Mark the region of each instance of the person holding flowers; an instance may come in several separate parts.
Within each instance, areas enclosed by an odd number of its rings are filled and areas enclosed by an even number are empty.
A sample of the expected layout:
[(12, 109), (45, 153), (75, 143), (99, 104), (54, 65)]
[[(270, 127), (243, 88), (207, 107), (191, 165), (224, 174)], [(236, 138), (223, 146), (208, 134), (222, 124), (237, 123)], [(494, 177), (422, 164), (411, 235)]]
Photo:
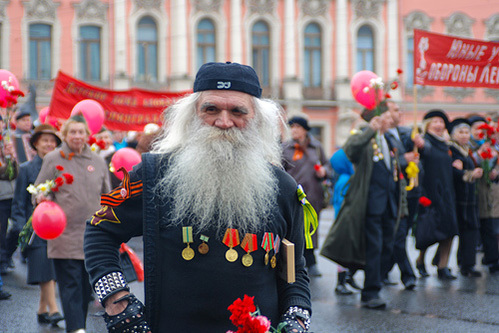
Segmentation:
[(458, 222), (459, 234), (458, 262), (461, 274), (468, 277), (480, 277), (481, 273), (475, 269), (476, 255), (476, 251), (479, 234), (479, 224), (477, 210), (478, 200), (476, 190), (476, 181), (482, 177), (483, 173), (483, 169), (475, 166), (475, 162), (469, 145), (470, 135), (470, 126), (468, 120), (461, 118), (456, 118), (450, 123), (449, 128), (451, 137), (450, 150), (452, 154), (452, 158), (454, 187), (456, 195), (456, 214)]
[[(29, 185), (35, 183), (37, 177), (40, 171), (43, 159), (46, 154), (54, 150), (62, 141), (56, 133), (56, 129), (47, 124), (42, 124), (35, 128), (34, 133), (30, 139), (30, 144), (37, 154), (32, 160), (21, 164), (19, 170), (19, 174), (16, 180), (16, 185), (12, 208), (12, 220), (18, 225), (19, 231), (24, 226), (32, 214), (34, 208), (31, 199), (31, 195), (27, 190)], [(47, 242), (33, 233), (31, 243), (25, 250), (27, 258), (27, 266), (28, 270), (27, 283), (31, 285), (39, 284), (40, 292), (39, 308), (37, 314), (38, 322), (42, 324), (50, 323), (55, 325), (64, 318), (60, 315), (56, 299), (55, 289), (56, 283), (55, 271), (53, 260), (47, 258)]]
[(497, 236), (495, 229), (499, 222), (499, 185), (498, 180), (499, 174), (498, 157), (498, 153), (494, 146), (498, 142), (495, 142), (497, 129), (487, 123), (487, 119), (475, 115), (468, 119), (473, 123), (472, 132), (477, 139), (478, 144), (474, 146), (473, 153), (476, 163), (484, 169), (483, 176), (479, 179), (477, 184), (478, 198), (478, 207), (480, 226), (480, 233), (484, 256), (481, 262), (489, 268), (489, 273), (494, 273), (499, 272), (499, 248)]
[[(89, 148), (87, 143), (90, 131), (84, 118), (80, 115), (74, 115), (63, 124), (61, 131), (63, 142), (61, 146), (48, 154), (44, 157), (40, 172), (35, 182), (35, 186), (50, 180), (54, 180), (57, 191), (52, 190), (48, 195), (40, 194), (36, 195), (36, 202), (39, 203), (44, 200), (52, 200), (62, 208), (67, 218), (67, 224), (65, 230), (58, 238), (48, 240), (47, 257), (53, 260), (67, 332), (83, 332), (86, 325), (86, 317), (91, 294), (89, 278), (84, 265), (83, 240), (86, 220), (100, 207), (99, 195), (110, 190), (108, 169), (104, 160)], [(72, 183), (70, 186), (58, 186), (58, 178), (62, 172), (70, 174)]]
[(456, 278), (447, 267), (453, 239), (458, 233), (458, 227), (456, 214), (455, 193), (453, 179), (452, 159), (449, 150), (448, 130), (449, 122), (444, 110), (434, 109), (427, 112), (423, 117), (424, 145), (420, 150), (421, 160), (424, 172), (424, 176), (421, 183), (423, 190), (422, 194), (430, 200), (429, 214), (418, 215), (417, 228), (426, 231), (422, 233), (416, 232), (416, 248), (421, 251), (416, 261), (416, 266), (420, 272), (426, 272), (424, 261), (426, 252), (429, 246), (438, 242), (439, 246), (432, 262), (438, 269), (438, 278), (444, 280), (452, 280)]
[[(311, 306), (308, 275), (305, 270), (304, 247), (311, 237), (308, 226), (313, 210), (302, 189), (281, 167), (280, 127), (283, 123), (280, 107), (272, 101), (260, 98), (262, 91), (256, 71), (249, 66), (228, 62), (203, 64), (195, 77), (193, 93), (176, 102), (166, 110), (162, 131), (150, 152), (142, 155), (142, 162), (124, 177), (122, 186), (101, 197), (102, 208), (88, 221), (85, 238), (86, 265), (95, 291), (106, 311), (104, 317), (109, 332), (226, 332), (233, 328), (227, 309), (237, 299), (246, 295), (253, 297), (262, 315), (268, 318), (274, 327), (281, 327), (281, 333), (309, 331)], [(145, 307), (130, 291), (118, 261), (118, 251), (120, 244), (135, 236), (144, 236)], [(289, 253), (294, 243), (294, 256), (284, 257), (283, 253)]]

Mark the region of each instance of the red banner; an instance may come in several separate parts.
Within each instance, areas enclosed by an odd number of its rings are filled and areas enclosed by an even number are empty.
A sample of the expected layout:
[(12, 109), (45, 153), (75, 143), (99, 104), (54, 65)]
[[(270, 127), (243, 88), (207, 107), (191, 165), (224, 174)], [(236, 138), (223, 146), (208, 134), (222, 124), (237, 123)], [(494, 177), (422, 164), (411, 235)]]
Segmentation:
[(75, 105), (82, 100), (87, 99), (91, 99), (95, 100), (101, 104), (105, 111), (104, 127), (111, 130), (138, 131), (142, 131), (145, 125), (149, 123), (161, 124), (161, 115), (164, 110), (178, 99), (193, 91), (173, 92), (158, 92), (148, 91), (136, 88), (124, 91), (117, 91), (109, 90), (87, 84), (59, 71), (58, 75), (55, 81), (50, 107), (49, 115), (54, 117), (67, 119)]
[(495, 89), (499, 89), (499, 43), (454, 37), (415, 29), (414, 32), (414, 84), (436, 86), (475, 87), (482, 87)]

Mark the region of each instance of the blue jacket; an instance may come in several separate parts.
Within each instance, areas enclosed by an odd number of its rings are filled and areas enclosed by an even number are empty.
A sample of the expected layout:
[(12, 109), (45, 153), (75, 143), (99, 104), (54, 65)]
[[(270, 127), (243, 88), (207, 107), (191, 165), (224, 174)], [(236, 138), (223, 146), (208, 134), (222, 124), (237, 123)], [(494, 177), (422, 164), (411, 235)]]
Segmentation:
[(331, 165), (333, 169), (338, 176), (338, 178), (335, 183), (334, 189), (333, 200), (333, 205), (336, 217), (340, 209), (349, 186), (347, 184), (351, 176), (354, 172), (353, 165), (348, 159), (343, 149), (339, 149), (338, 151), (334, 153), (330, 160)]

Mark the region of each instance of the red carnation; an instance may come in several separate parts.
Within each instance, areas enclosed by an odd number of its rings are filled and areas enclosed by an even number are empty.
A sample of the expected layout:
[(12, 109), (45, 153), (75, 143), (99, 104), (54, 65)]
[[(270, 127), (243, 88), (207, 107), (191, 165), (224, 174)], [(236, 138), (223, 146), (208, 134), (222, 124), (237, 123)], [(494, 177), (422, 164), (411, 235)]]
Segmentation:
[(391, 95), (387, 93), (386, 92), (385, 97), (386, 99), (390, 99), (391, 97)]
[(495, 140), (497, 139), (491, 138), (491, 144), (494, 145), (495, 145), (497, 141)]
[(230, 317), (231, 322), (238, 327), (244, 325), (247, 319), (249, 319), (251, 313), (256, 311), (256, 308), (254, 304), (254, 297), (250, 297), (245, 294), (243, 300), (239, 298), (234, 301), (228, 308), (228, 309), (232, 314)]
[(492, 118), (488, 117), (487, 116), (486, 121), (490, 123), (492, 120)]
[(68, 184), (72, 184), (74, 180), (74, 179), (73, 175), (69, 174), (70, 173), (65, 173), (61, 175), (66, 179), (66, 183)]
[(3, 140), (3, 137), (0, 133), (0, 141)]
[(89, 145), (93, 145), (92, 144), (96, 143), (96, 141), (97, 141), (95, 137), (91, 136), (90, 138), (89, 136), (88, 143)]
[(419, 204), (423, 206), (424, 207), (429, 207), (432, 203), (432, 201), (428, 198), (424, 196), (421, 196), (419, 199)]
[(479, 132), (478, 134), (478, 138), (481, 139), (483, 139), (485, 135), (483, 132)]
[(314, 169), (315, 171), (319, 171), (321, 167), (321, 165), (317, 163), (317, 164), (314, 165)]
[(397, 68), (397, 74), (402, 74), (403, 72), (403, 70), (399, 68), (398, 70)]
[(107, 144), (103, 141), (105, 140), (100, 140), (96, 142), (96, 143), (101, 150), (105, 149), (106, 145)]
[(55, 187), (50, 190), (53, 192), (58, 192), (59, 191), (59, 187)]
[(62, 177), (57, 177), (54, 181), (57, 186), (58, 187), (62, 186), (64, 183), (64, 181)]
[(390, 86), (392, 90), (394, 90), (398, 88), (398, 83), (399, 82), (396, 81), (392, 82)]
[(60, 165), (57, 165), (56, 168), (58, 171), (63, 171), (64, 169), (64, 167)]

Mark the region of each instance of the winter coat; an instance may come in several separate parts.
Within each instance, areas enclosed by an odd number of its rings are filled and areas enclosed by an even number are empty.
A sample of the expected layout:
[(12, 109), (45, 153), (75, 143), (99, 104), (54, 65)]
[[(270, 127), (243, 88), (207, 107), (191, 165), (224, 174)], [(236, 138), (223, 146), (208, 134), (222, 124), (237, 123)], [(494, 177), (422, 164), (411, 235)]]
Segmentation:
[(48, 258), (53, 259), (73, 259), (84, 260), (83, 241), (86, 221), (100, 206), (100, 194), (110, 191), (110, 185), (108, 168), (104, 160), (86, 145), (81, 153), (70, 157), (71, 150), (65, 142), (60, 147), (49, 153), (44, 157), (42, 167), (36, 181), (36, 185), (54, 179), (60, 175), (55, 166), (61, 165), (64, 169), (63, 173), (73, 174), (74, 180), (73, 184), (64, 184), (54, 195), (54, 202), (58, 204), (66, 214), (67, 224), (63, 233), (58, 237), (48, 241)]

